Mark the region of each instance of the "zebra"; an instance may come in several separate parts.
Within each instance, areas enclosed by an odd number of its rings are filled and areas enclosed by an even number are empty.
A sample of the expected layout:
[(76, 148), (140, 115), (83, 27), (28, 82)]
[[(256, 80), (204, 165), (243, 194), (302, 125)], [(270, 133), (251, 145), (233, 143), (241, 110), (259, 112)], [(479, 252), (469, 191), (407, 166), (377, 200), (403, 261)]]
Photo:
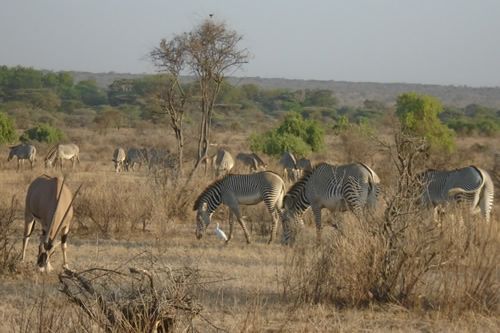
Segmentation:
[(280, 166), (281, 164), (283, 168), (283, 178), (289, 182), (293, 182), (297, 180), (300, 173), (297, 167), (297, 162), (295, 156), (290, 152), (285, 152), (282, 156), (279, 162)]
[(378, 199), (380, 179), (374, 171), (363, 163), (355, 163), (335, 166), (327, 163), (320, 163), (309, 171), (305, 171), (303, 176), (289, 190), (284, 198), (284, 207), (282, 215), (283, 231), (282, 243), (288, 244), (294, 240), (294, 230), (297, 225), (303, 225), (302, 216), (305, 210), (311, 207), (314, 215), (317, 234), (317, 241), (321, 242), (321, 209), (326, 208), (332, 211), (351, 211), (359, 220), (364, 208), (375, 208)]
[(139, 165), (139, 170), (142, 165), (142, 164), (147, 162), (147, 149), (143, 148), (142, 149), (134, 148), (129, 148), (127, 151), (125, 161), (125, 167), (126, 171), (135, 170), (135, 165)]
[(236, 157), (236, 159), (249, 168), (251, 172), (256, 172), (260, 168), (266, 169), (267, 165), (257, 154), (253, 153), (239, 153)]
[(79, 154), (79, 147), (75, 144), (71, 143), (69, 144), (58, 144), (51, 148), (45, 158), (45, 167), (52, 167), (57, 166), (56, 163), (58, 162), (61, 169), (63, 165), (63, 159), (70, 160), (72, 161), (72, 168), (74, 168), (76, 162), (80, 163)]
[(19, 170), (22, 164), (24, 167), (24, 161), (28, 159), (32, 170), (36, 159), (36, 149), (33, 145), (24, 143), (18, 145), (9, 147), (10, 151), (8, 156), (7, 161), (10, 161), (15, 155), (17, 158), (17, 170)]
[(217, 152), (212, 158), (212, 160), (214, 164), (216, 177), (218, 177), (222, 174), (228, 174), (234, 166), (235, 163), (233, 158), (231, 154), (227, 150), (220, 148)]
[(272, 218), (271, 235), (268, 243), (271, 243), (276, 234), (277, 224), (280, 216), (285, 190), (285, 184), (279, 175), (270, 171), (262, 171), (257, 173), (247, 174), (229, 174), (211, 184), (199, 195), (194, 204), (193, 210), (197, 212), (196, 217), (197, 226), (196, 231), (196, 237), (200, 239), (211, 220), (212, 215), (217, 208), (222, 204), (228, 206), (230, 211), (229, 222), (229, 233), (227, 242), (231, 241), (233, 229), (233, 215), (235, 215), (244, 232), (247, 243), (250, 243), (250, 238), (244, 221), (240, 212), (239, 205), (254, 205), (263, 201)]
[(114, 150), (113, 155), (112, 161), (114, 162), (115, 170), (116, 174), (117, 173), (123, 170), (123, 167), (125, 162), (126, 154), (123, 148), (119, 147)]
[(303, 175), (305, 171), (311, 171), (312, 169), (312, 165), (310, 160), (306, 158), (301, 158), (296, 161), (296, 168), (294, 171), (294, 173), (295, 179), (299, 179)]
[(436, 209), (445, 204), (451, 202), (464, 203), (469, 206), (469, 210), (472, 215), (481, 212), (486, 221), (489, 222), (494, 199), (494, 187), (493, 182), (489, 174), (484, 170), (475, 166), (466, 167), (449, 171), (428, 169), (418, 176), (423, 185), (423, 190), (421, 198), (421, 205), (428, 207), (433, 207)]
[(171, 153), (169, 149), (163, 149), (151, 148), (148, 153), (149, 159), (148, 163), (148, 167), (150, 170), (155, 169), (159, 169), (163, 168), (174, 169), (177, 165), (175, 157)]

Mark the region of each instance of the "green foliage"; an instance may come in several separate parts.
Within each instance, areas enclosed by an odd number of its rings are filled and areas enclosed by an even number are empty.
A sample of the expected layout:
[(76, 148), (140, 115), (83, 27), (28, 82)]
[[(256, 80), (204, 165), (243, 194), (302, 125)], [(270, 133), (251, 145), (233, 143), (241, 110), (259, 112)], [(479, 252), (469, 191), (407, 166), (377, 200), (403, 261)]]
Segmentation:
[(87, 105), (94, 106), (105, 104), (107, 104), (107, 96), (105, 92), (98, 88), (96, 82), (92, 80), (85, 81), (80, 81), (75, 87), (75, 88), (83, 103)]
[(0, 113), (0, 144), (10, 143), (14, 141), (16, 138), (16, 133), (13, 120), (3, 113)]
[(323, 147), (324, 141), (324, 131), (320, 124), (313, 120), (305, 120), (299, 113), (291, 113), (285, 117), (282, 124), (277, 128), (262, 135), (255, 134), (250, 137), (251, 149), (255, 151), (260, 151), (270, 155), (278, 156), (287, 151), (291, 152), (299, 156), (304, 156), (313, 151), (318, 151)]
[(460, 134), (467, 135), (472, 135), (476, 134), (488, 136), (496, 135), (500, 133), (500, 118), (498, 115), (496, 110), (475, 104), (471, 104), (462, 109), (448, 107), (440, 116), (443, 122), (449, 127)]
[(59, 142), (64, 139), (65, 135), (60, 129), (53, 127), (47, 124), (42, 123), (36, 126), (25, 131), (19, 139), (24, 142), (31, 141), (36, 140), (34, 141), (45, 142), (51, 144)]
[(415, 93), (406, 93), (398, 96), (396, 114), (399, 118), (401, 122), (403, 131), (409, 134), (425, 137), (432, 149), (443, 150), (449, 152), (453, 151), (455, 147), (454, 134), (448, 127), (442, 124), (438, 116), (443, 110), (441, 103), (438, 99), (431, 96), (423, 95)]
[(348, 129), (350, 124), (348, 117), (345, 115), (341, 115), (343, 116), (340, 116), (334, 125), (333, 128), (335, 134), (340, 134)]

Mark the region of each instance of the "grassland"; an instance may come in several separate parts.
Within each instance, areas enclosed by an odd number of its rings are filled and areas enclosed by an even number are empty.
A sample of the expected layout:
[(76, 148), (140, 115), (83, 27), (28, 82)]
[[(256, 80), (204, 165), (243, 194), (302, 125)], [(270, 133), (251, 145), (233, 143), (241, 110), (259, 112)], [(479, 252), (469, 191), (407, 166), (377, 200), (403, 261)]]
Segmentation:
[[(112, 152), (116, 146), (174, 146), (172, 136), (159, 129), (146, 132), (129, 128), (100, 135), (88, 129), (67, 130), (72, 141), (80, 145), (82, 162), (74, 171), (64, 170), (68, 184), (74, 190), (83, 182), (82, 191), (75, 203), (76, 213), (69, 239), (68, 256), (71, 269), (79, 271), (92, 267), (119, 269), (133, 265), (151, 269), (156, 265), (167, 265), (171, 267), (193, 267), (211, 278), (212, 282), (192, 291), (203, 306), (202, 316), (195, 318), (193, 330), (203, 332), (227, 331), (232, 332), (442, 332), (498, 332), (500, 328), (498, 300), (500, 277), (497, 258), (500, 251), (498, 222), (499, 200), (495, 201), (494, 215), (490, 226), (468, 224), (458, 225), (450, 218), (444, 229), (455, 245), (445, 249), (435, 244), (433, 251), (449, 255), (445, 259), (454, 264), (445, 269), (434, 268), (417, 286), (411, 302), (404, 304), (396, 301), (378, 302), (360, 294), (345, 303), (325, 296), (318, 301), (298, 297), (302, 288), (307, 289), (315, 270), (324, 269), (325, 283), (349, 291), (360, 290), (371, 271), (363, 266), (365, 256), (379, 246), (368, 233), (361, 233), (352, 217), (339, 217), (345, 225), (344, 236), (339, 236), (333, 228), (325, 228), (325, 241), (336, 246), (313, 248), (314, 227), (309, 220), (302, 243), (293, 249), (276, 244), (266, 245), (271, 218), (262, 205), (244, 208), (252, 233), (253, 243), (246, 246), (241, 228), (235, 226), (235, 237), (227, 247), (214, 236), (212, 225), (201, 240), (196, 240), (194, 232), (195, 225), (191, 202), (213, 179), (201, 175), (185, 189), (167, 173), (150, 173), (144, 168), (137, 172), (115, 174), (111, 160)], [(61, 261), (60, 251), (56, 251), (52, 261), (56, 271), (48, 275), (37, 274), (34, 266), (37, 248), (38, 226), (28, 246), (27, 263), (15, 263), (15, 270), (0, 275), (0, 332), (73, 332), (77, 331), (100, 332), (57, 290), (60, 285), (57, 277)], [(325, 160), (338, 163), (359, 160), (368, 162), (390, 188), (394, 183), (387, 156), (370, 140), (329, 136), (326, 150), (312, 157), (316, 163)], [(38, 174), (58, 172), (44, 170), (40, 157), (35, 170), (16, 172), (14, 162), (0, 161), (0, 206), (6, 210), (14, 196), (18, 202), (15, 208), (16, 223), (9, 239), (14, 242), (14, 252), (20, 253), (23, 223), (24, 196), (28, 185)], [(493, 169), (493, 150), (500, 145), (500, 138), (478, 138), (459, 138), (459, 150), (452, 158), (435, 160), (436, 165), (453, 167), (475, 163), (489, 170)], [(213, 139), (234, 153), (248, 150), (246, 139), (248, 133), (223, 133)], [(331, 268), (317, 265), (317, 254), (336, 254), (331, 259)], [(214, 217), (227, 230), (227, 210), (221, 207)], [(472, 226), (475, 244), (462, 247)], [(280, 172), (276, 162), (268, 158), (271, 169)], [(471, 286), (481, 287), (481, 293), (471, 294)], [(191, 131), (187, 146), (193, 146), (194, 136)], [(481, 304), (467, 302), (467, 295)], [(48, 148), (40, 146), (41, 157)], [(297, 264), (297, 258), (305, 258), (302, 264)], [(337, 292), (324, 289), (329, 296)], [(186, 156), (192, 156), (194, 152), (188, 149)], [(482, 275), (480, 270), (489, 271), (489, 275)], [(484, 277), (482, 284), (474, 279)], [(339, 287), (338, 281), (348, 281)]]

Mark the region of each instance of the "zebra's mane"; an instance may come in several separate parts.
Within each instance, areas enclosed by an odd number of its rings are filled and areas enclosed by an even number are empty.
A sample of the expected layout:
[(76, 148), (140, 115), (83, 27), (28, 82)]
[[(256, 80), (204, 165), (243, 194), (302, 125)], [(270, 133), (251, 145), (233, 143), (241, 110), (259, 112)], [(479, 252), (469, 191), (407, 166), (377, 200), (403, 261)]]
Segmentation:
[(203, 192), (199, 195), (195, 202), (193, 206), (193, 210), (196, 211), (204, 201), (204, 200), (210, 193), (216, 189), (217, 185), (224, 181), (231, 174), (229, 174), (221, 178), (216, 180), (207, 186)]
[(296, 197), (297, 195), (298, 194), (302, 192), (306, 184), (310, 177), (314, 172), (315, 170), (324, 165), (328, 164), (323, 162), (316, 165), (310, 170), (305, 170), (301, 178), (294, 184), (292, 186), (288, 191), (285, 196), (286, 197)]

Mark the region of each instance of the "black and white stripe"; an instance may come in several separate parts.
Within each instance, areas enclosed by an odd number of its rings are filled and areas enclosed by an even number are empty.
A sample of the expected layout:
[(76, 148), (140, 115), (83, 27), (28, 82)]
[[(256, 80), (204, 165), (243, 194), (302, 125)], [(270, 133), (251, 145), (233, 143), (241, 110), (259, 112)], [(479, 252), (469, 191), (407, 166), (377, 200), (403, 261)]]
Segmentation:
[(194, 204), (193, 208), (197, 213), (197, 227), (196, 234), (200, 239), (206, 227), (210, 222), (212, 213), (222, 204), (227, 205), (230, 209), (230, 229), (227, 241), (231, 240), (233, 227), (232, 216), (234, 214), (244, 231), (247, 242), (250, 242), (248, 232), (240, 212), (239, 205), (253, 205), (263, 201), (271, 215), (273, 219), (269, 243), (274, 238), (285, 191), (284, 181), (276, 174), (269, 171), (264, 171), (251, 174), (230, 174), (216, 181), (210, 185), (199, 195)]
[(284, 199), (283, 226), (284, 233), (283, 242), (288, 243), (293, 241), (294, 236), (292, 231), (294, 227), (291, 223), (301, 222), (301, 216), (307, 208), (311, 207), (315, 218), (318, 241), (321, 237), (321, 209), (326, 208), (332, 211), (351, 211), (359, 218), (363, 209), (368, 206), (372, 207), (376, 204), (379, 180), (377, 175), (366, 165), (359, 163), (335, 166), (322, 162), (310, 171), (306, 171), (303, 177), (289, 190)]
[(494, 199), (494, 186), (490, 175), (484, 170), (475, 166), (467, 167), (449, 171), (443, 170), (428, 170), (420, 175), (423, 184), (424, 190), (421, 201), (423, 205), (436, 207), (447, 203), (454, 202), (463, 203), (468, 205), (472, 214), (478, 213), (480, 211), (485, 219), (489, 221)]

